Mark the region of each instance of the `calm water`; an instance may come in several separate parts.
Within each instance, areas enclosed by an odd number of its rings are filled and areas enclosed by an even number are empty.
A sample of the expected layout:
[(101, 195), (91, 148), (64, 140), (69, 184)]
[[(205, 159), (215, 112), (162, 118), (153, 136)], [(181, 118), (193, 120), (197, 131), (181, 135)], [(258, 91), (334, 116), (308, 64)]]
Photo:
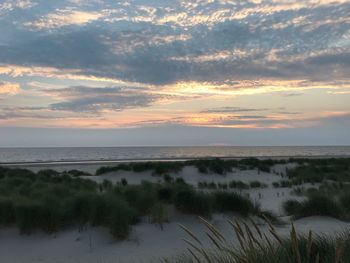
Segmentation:
[(231, 147), (114, 147), (106, 148), (102, 147), (98, 148), (0, 148), (0, 163), (25, 162), (58, 162), (81, 161), (137, 160), (152, 159), (181, 159), (211, 157), (268, 157), (291, 156), (350, 156), (350, 146), (331, 146), (285, 147), (236, 147)]

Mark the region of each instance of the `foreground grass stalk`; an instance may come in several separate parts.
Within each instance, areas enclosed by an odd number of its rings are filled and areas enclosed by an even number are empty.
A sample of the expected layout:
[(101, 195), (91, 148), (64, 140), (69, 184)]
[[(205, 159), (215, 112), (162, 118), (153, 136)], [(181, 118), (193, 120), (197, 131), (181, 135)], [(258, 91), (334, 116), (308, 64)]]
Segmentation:
[(306, 236), (298, 234), (293, 223), (288, 237), (281, 237), (269, 220), (265, 218), (266, 225), (268, 226), (267, 232), (263, 231), (254, 220), (250, 219), (246, 222), (234, 221), (228, 220), (228, 224), (232, 227), (238, 242), (237, 246), (230, 243), (218, 229), (206, 219), (200, 218), (201, 221), (208, 230), (205, 232), (212, 246), (207, 246), (205, 242), (201, 241), (196, 235), (184, 226), (180, 227), (197, 243), (195, 244), (191, 241), (184, 239), (189, 246), (188, 250), (189, 254), (185, 258), (169, 262), (208, 262), (231, 263), (259, 263), (263, 262), (270, 263), (337, 263), (350, 262), (350, 232), (345, 232), (333, 238), (325, 236), (316, 236), (315, 238), (310, 230)]

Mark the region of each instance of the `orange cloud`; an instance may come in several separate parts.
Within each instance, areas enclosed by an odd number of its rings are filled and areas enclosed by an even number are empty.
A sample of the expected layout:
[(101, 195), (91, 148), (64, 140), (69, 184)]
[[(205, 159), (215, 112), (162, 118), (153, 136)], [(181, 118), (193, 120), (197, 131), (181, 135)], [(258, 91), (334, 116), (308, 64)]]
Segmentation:
[(163, 92), (175, 95), (210, 96), (208, 95), (223, 97), (232, 96), (232, 97), (244, 95), (252, 95), (269, 93), (282, 92), (302, 91), (306, 90), (319, 89), (329, 90), (350, 89), (350, 82), (346, 81), (339, 83), (310, 82), (306, 80), (280, 80), (266, 79), (264, 80), (238, 80), (234, 83), (221, 83), (199, 82), (194, 81), (186, 82), (179, 82), (175, 84), (168, 85), (164, 87)]
[(16, 83), (4, 82), (0, 82), (0, 95), (15, 95), (19, 93), (21, 89), (20, 90), (20, 85)]

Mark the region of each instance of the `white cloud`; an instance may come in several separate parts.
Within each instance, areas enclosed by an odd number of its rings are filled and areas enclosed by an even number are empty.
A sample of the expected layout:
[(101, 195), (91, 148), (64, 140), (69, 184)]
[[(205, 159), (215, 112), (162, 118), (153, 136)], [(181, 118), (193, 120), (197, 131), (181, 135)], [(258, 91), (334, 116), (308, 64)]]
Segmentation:
[(52, 67), (29, 67), (13, 65), (0, 65), (0, 74), (7, 75), (15, 78), (16, 77), (28, 76), (29, 77), (37, 77), (52, 78), (68, 80), (78, 80), (96, 82), (103, 82), (112, 83), (125, 86), (132, 86), (147, 87), (150, 85), (142, 84), (143, 83), (124, 81), (119, 79), (113, 78), (109, 78), (97, 77), (92, 75), (88, 75), (81, 73), (81, 70), (77, 69), (60, 69)]
[(23, 9), (27, 9), (32, 7), (37, 4), (35, 3), (34, 3), (30, 0), (17, 0), (15, 1), (12, 0), (8, 1), (3, 2), (5, 3), (0, 3), (0, 11), (4, 10), (7, 11), (11, 11), (17, 8)]
[(83, 25), (99, 19), (105, 15), (98, 12), (93, 12), (81, 11), (66, 9), (59, 9), (54, 13), (49, 14), (33, 22), (29, 22), (25, 23), (25, 26), (32, 27), (39, 29), (51, 29), (58, 28), (71, 25)]

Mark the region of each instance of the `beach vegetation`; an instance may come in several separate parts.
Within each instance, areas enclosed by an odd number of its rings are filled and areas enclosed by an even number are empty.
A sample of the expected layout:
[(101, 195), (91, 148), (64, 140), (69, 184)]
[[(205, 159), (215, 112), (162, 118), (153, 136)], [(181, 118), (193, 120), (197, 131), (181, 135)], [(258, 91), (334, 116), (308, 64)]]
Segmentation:
[(120, 183), (121, 183), (122, 186), (124, 186), (128, 185), (128, 183), (127, 179), (123, 178), (122, 178)]
[(187, 252), (176, 257), (166, 259), (162, 262), (180, 263), (195, 262), (206, 262), (239, 263), (243, 262), (256, 263), (266, 262), (269, 263), (283, 263), (287, 262), (294, 263), (329, 263), (350, 262), (350, 233), (347, 231), (333, 235), (315, 235), (311, 230), (306, 234), (299, 234), (293, 224), (290, 233), (286, 236), (281, 236), (268, 219), (265, 219), (268, 230), (266, 233), (252, 219), (249, 224), (237, 220), (233, 221), (227, 220), (239, 242), (233, 244), (228, 237), (206, 219), (200, 218), (206, 229), (206, 240), (200, 237), (185, 226), (180, 226), (189, 237), (183, 240), (188, 245)]
[(185, 161), (152, 161), (132, 163), (134, 162), (120, 164), (115, 166), (105, 166), (101, 167), (96, 171), (96, 175), (106, 174), (106, 173), (122, 171), (144, 172), (148, 171), (157, 176), (161, 176), (165, 174), (178, 173), (186, 166), (192, 166), (196, 167), (199, 173), (206, 174), (213, 174), (224, 175), (233, 172), (233, 168), (242, 170), (255, 169), (262, 172), (271, 172), (271, 167), (276, 164), (282, 164), (286, 163), (286, 160), (249, 158), (244, 158), (239, 160), (231, 159), (211, 158), (213, 159), (201, 159)]
[(250, 186), (247, 184), (241, 181), (237, 181), (233, 180), (229, 182), (229, 188), (245, 189), (249, 189)]
[(0, 225), (7, 225), (13, 222), (14, 220), (14, 211), (13, 202), (11, 199), (5, 198), (1, 198), (0, 201)]
[(125, 201), (121, 199), (115, 199), (114, 203), (113, 201), (110, 217), (107, 217), (107, 220), (110, 231), (113, 236), (117, 239), (126, 239), (128, 236), (130, 232), (130, 225), (137, 221), (137, 211), (132, 207)]
[(279, 188), (280, 187), (280, 183), (275, 181), (275, 182), (272, 183), (272, 186), (275, 188)]
[(214, 193), (214, 209), (220, 212), (235, 212), (239, 213), (244, 216), (246, 216), (253, 213), (254, 211), (254, 205), (249, 198), (246, 197), (237, 193), (231, 192), (232, 193), (222, 191)]
[[(144, 181), (137, 185), (129, 185), (126, 180), (114, 185), (111, 181), (105, 180), (100, 183), (65, 172), (58, 173), (52, 170), (44, 170), (36, 173), (23, 169), (0, 168), (0, 226), (16, 225), (21, 234), (30, 234), (39, 230), (51, 234), (68, 227), (77, 226), (81, 232), (88, 226), (100, 226), (107, 227), (116, 239), (125, 239), (130, 232), (130, 226), (136, 223), (144, 216), (148, 216), (157, 224), (162, 224), (167, 220), (166, 207), (173, 206), (183, 212), (209, 217), (215, 212), (235, 212), (244, 215), (260, 213), (249, 198), (234, 193), (216, 192), (217, 185), (213, 182), (208, 184), (215, 191), (205, 192), (197, 191), (194, 187), (186, 183), (181, 177), (165, 182), (153, 183)], [(229, 186), (223, 182), (220, 187), (225, 190)]]
[(283, 204), (283, 209), (286, 215), (293, 215), (298, 214), (301, 208), (301, 202), (298, 201), (293, 199), (292, 199), (285, 201)]
[(250, 188), (266, 188), (267, 186), (267, 185), (259, 181), (251, 181), (249, 184)]
[(152, 224), (160, 225), (159, 226), (163, 231), (163, 224), (167, 222), (168, 222), (168, 215), (166, 210), (166, 206), (161, 202), (156, 202), (152, 207), (150, 213), (150, 220)]
[(284, 202), (283, 207), (286, 213), (293, 216), (296, 219), (311, 216), (328, 216), (336, 218), (342, 218), (344, 212), (340, 204), (334, 198), (323, 195), (315, 194), (310, 196), (307, 200), (299, 202), (295, 200), (288, 200)]
[(186, 213), (191, 213), (208, 217), (211, 216), (212, 211), (213, 207), (212, 200), (208, 194), (200, 193), (202, 192), (197, 192), (193, 189), (183, 189), (176, 193), (175, 198), (175, 205), (177, 209)]

